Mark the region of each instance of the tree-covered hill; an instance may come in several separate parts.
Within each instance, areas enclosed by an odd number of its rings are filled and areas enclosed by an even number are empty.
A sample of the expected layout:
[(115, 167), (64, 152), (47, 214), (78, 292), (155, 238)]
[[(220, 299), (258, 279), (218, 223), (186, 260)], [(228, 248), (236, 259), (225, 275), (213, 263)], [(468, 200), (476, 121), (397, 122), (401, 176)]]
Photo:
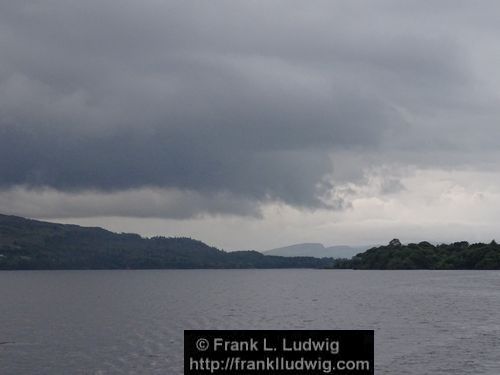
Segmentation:
[(351, 260), (338, 263), (337, 266), (343, 268), (370, 269), (481, 269), (492, 269), (496, 270), (500, 269), (500, 246), (494, 241), (488, 244), (480, 243), (470, 244), (464, 241), (447, 244), (434, 245), (428, 242), (412, 243), (405, 245), (401, 244), (400, 240), (394, 239), (387, 246), (383, 246), (370, 249), (363, 253), (357, 255)]
[(331, 268), (335, 266), (335, 260), (326, 258), (298, 257), (293, 258), (274, 256), (267, 256), (254, 251), (225, 252), (209, 246), (199, 241), (188, 238), (167, 238), (163, 237), (143, 238), (136, 234), (119, 234), (95, 227), (85, 227), (50, 223), (13, 216), (0, 215), (0, 269), (6, 270), (23, 269), (149, 269), (174, 268)]
[(342, 259), (303, 257), (288, 257), (265, 255), (255, 251), (226, 252), (189, 238), (170, 238), (162, 237), (144, 238), (136, 234), (115, 233), (96, 227), (85, 227), (51, 223), (14, 216), (0, 215), (0, 270), (31, 269), (129, 269), (244, 268), (327, 268), (372, 269), (500, 269), (500, 245), (493, 241), (489, 244), (479, 243), (458, 242), (447, 244), (434, 245), (428, 242), (412, 243), (404, 245), (398, 240), (393, 240), (386, 246), (375, 247), (357, 255), (352, 260)]

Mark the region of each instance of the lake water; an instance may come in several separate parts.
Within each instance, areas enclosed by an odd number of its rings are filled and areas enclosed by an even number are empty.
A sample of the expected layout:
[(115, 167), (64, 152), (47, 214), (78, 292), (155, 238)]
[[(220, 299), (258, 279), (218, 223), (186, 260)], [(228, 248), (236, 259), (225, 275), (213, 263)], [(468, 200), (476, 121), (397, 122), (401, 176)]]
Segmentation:
[(4, 375), (45, 374), (181, 374), (183, 359), (183, 329), (375, 329), (375, 374), (468, 374), (500, 374), (500, 272), (480, 271), (362, 271), (340, 270), (156, 270), (152, 271), (34, 271), (0, 272), (0, 373)]

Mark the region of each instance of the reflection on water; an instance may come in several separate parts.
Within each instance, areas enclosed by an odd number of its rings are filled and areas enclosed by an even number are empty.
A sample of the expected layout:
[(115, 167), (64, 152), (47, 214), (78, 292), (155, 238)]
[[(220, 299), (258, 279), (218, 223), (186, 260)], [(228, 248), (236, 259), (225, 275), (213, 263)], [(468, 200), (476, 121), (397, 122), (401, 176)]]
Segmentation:
[(376, 374), (500, 374), (500, 271), (377, 271), (321, 270), (159, 270), (155, 271), (38, 271), (0, 272), (0, 366), (3, 374), (182, 374), (183, 329), (375, 329)]

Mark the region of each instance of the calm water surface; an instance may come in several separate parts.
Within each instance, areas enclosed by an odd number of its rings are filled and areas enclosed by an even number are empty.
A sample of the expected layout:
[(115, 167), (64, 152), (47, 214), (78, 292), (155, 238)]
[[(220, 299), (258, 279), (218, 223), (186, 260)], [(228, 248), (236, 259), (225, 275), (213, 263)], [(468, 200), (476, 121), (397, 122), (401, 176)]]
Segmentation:
[(500, 272), (478, 271), (404, 271), (284, 270), (159, 270), (155, 271), (36, 271), (0, 272), (0, 373), (5, 375), (38, 374), (181, 374), (183, 357), (183, 329), (375, 329), (376, 374), (487, 374), (500, 375)]

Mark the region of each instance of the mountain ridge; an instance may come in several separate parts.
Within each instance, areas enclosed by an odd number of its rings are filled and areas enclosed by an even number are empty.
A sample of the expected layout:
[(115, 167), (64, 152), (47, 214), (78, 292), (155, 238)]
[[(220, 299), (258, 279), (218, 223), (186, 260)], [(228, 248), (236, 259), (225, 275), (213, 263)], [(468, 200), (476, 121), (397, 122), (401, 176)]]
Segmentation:
[(262, 253), (267, 255), (286, 256), (294, 257), (297, 256), (310, 256), (318, 258), (328, 257), (339, 258), (351, 258), (357, 254), (376, 246), (359, 246), (339, 245), (329, 246), (327, 247), (320, 243), (299, 243), (286, 246), (275, 248), (268, 250), (262, 251)]
[(115, 233), (99, 227), (86, 227), (73, 224), (56, 224), (17, 216), (0, 214), (0, 269), (6, 270), (25, 269), (155, 269), (216, 268), (332, 268), (336, 262), (332, 259), (319, 259), (311, 257), (294, 258), (264, 255), (256, 251), (248, 251), (226, 252), (194, 239), (183, 237), (160, 237), (145, 238), (133, 233)]

